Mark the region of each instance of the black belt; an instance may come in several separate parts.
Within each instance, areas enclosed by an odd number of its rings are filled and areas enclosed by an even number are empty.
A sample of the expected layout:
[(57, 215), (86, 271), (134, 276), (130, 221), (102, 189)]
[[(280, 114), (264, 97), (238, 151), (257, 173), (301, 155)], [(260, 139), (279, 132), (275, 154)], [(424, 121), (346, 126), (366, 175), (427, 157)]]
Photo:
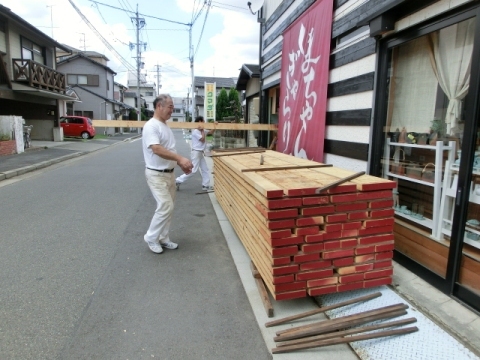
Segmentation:
[(147, 169), (159, 172), (166, 173), (170, 173), (174, 171), (174, 168), (170, 169), (164, 169), (158, 170), (160, 169), (156, 169), (148, 168), (147, 166)]

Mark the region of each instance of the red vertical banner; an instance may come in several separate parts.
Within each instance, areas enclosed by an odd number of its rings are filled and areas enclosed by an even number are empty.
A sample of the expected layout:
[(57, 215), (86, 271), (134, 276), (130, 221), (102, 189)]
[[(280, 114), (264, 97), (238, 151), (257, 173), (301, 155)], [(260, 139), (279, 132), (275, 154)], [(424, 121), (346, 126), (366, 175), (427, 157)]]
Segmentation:
[(327, 102), (327, 91), (329, 75), (329, 62), (333, 8), (333, 0), (317, 0), (305, 13), (287, 28), (283, 35), (279, 113), (279, 125), (277, 137), (277, 151), (298, 157), (323, 162), (326, 108)]

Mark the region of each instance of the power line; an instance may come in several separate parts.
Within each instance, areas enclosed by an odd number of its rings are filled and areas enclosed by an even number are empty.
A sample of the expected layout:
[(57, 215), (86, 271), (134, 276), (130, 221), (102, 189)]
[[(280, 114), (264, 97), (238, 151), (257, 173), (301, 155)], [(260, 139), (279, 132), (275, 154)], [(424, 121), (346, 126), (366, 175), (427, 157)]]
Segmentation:
[(132, 69), (130, 70), (135, 71), (135, 68), (118, 53), (109, 43), (98, 31), (75, 5), (72, 0), (68, 0), (73, 7), (77, 12), (83, 20), (97, 36), (104, 44), (117, 58), (127, 69)]
[(208, 16), (209, 11), (210, 9), (211, 3), (212, 1), (210, 0), (207, 6), (207, 10), (206, 13), (202, 27), (201, 31), (197, 45), (194, 56), (195, 57), (198, 51), (199, 47), (202, 37), (205, 26)]
[(184, 23), (167, 19), (146, 15), (139, 13), (135, 13), (135, 12), (123, 9), (110, 5), (93, 0), (88, 0), (94, 3), (106, 6), (114, 9), (121, 10), (126, 12), (130, 12), (133, 14), (137, 14), (146, 17), (153, 18), (159, 20), (186, 26), (191, 26), (191, 24)]
[[(242, 12), (250, 14), (249, 10), (248, 10), (243, 7), (236, 6), (219, 2), (213, 1), (213, 3), (212, 7), (215, 7), (232, 11), (238, 12)], [(234, 8), (236, 9), (231, 9)], [(239, 10), (234, 10), (237, 9)]]

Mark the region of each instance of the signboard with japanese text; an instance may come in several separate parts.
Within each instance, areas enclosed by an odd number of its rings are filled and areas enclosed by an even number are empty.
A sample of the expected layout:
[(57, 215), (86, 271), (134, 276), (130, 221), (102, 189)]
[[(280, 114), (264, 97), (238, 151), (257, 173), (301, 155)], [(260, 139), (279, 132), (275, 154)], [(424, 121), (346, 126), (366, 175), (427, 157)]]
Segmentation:
[(329, 62), (333, 8), (333, 0), (318, 0), (299, 18), (286, 29), (283, 35), (283, 39), (279, 109), (279, 122), (277, 138), (277, 151), (298, 157), (323, 162), (328, 78), (329, 80)]
[(204, 103), (205, 115), (204, 119), (206, 123), (210, 120), (216, 121), (216, 83), (206, 83), (205, 81), (205, 92)]

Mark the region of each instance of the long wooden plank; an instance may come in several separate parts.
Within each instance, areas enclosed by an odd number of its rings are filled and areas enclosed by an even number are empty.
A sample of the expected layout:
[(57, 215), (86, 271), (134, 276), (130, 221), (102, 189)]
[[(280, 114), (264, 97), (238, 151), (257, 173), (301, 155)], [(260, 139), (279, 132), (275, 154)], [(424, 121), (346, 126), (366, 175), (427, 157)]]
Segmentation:
[(300, 334), (306, 330), (314, 328), (323, 328), (328, 327), (332, 324), (335, 324), (345, 322), (350, 322), (356, 319), (364, 318), (373, 315), (386, 313), (398, 310), (404, 310), (408, 308), (408, 305), (400, 303), (357, 313), (319, 322), (279, 331), (276, 332), (277, 336), (280, 336), (286, 334)]
[(401, 326), (413, 323), (418, 320), (415, 318), (408, 318), (399, 320), (372, 325), (340, 331), (303, 338), (282, 342), (278, 343), (277, 347), (296, 345), (310, 342), (315, 341), (325, 340), (333, 338), (342, 337), (349, 335), (357, 334), (375, 330)]
[(263, 171), (284, 170), (291, 170), (307, 168), (308, 168), (329, 167), (334, 165), (328, 164), (321, 164), (317, 165), (305, 165), (301, 166), (301, 165), (297, 166), (293, 165), (292, 166), (274, 167), (262, 167), (258, 168), (242, 169), (242, 172), (259, 172)]
[[(249, 183), (254, 189), (267, 198), (276, 198), (283, 197), (284, 193), (283, 188), (276, 185), (267, 179), (260, 175), (255, 173), (249, 173), (242, 175), (241, 168), (238, 164), (237, 158), (241, 156), (229, 157), (220, 159), (224, 164), (237, 173), (241, 176), (243, 180)], [(214, 159), (214, 169), (215, 167), (215, 163), (218, 159)]]
[(341, 184), (345, 183), (361, 176), (365, 174), (365, 172), (363, 171), (338, 180), (330, 184), (317, 189), (315, 191), (316, 194), (319, 194), (325, 191), (334, 187), (336, 187)]
[(243, 222), (246, 222), (241, 218), (241, 214), (235, 213), (231, 206), (229, 206), (231, 200), (228, 193), (224, 188), (220, 188), (217, 193), (217, 199), (226, 214), (248, 253), (250, 258), (255, 264), (263, 279), (268, 280), (265, 283), (273, 297), (274, 294), (274, 290), (272, 286), (271, 274), (267, 267), (262, 259), (261, 251), (258, 246), (252, 243), (250, 236), (246, 232)]
[(347, 337), (339, 337), (332, 339), (317, 341), (312, 342), (303, 344), (288, 346), (273, 348), (272, 351), (274, 354), (294, 351), (304, 349), (308, 349), (326, 346), (359, 341), (391, 336), (409, 334), (418, 331), (418, 328), (414, 326), (415, 327), (410, 327), (398, 329), (384, 331), (380, 331), (372, 333), (360, 335), (356, 335)]
[(373, 299), (383, 295), (379, 292), (374, 293), (352, 299), (346, 301), (331, 305), (322, 307), (318, 309), (313, 310), (299, 314), (294, 315), (280, 319), (268, 322), (265, 325), (265, 327), (277, 326), (278, 325), (295, 320), (300, 319), (307, 317), (330, 310), (335, 309), (356, 303)]
[(274, 313), (273, 307), (271, 303), (270, 299), (266, 290), (265, 285), (255, 266), (252, 261), (251, 265), (252, 267), (252, 274), (255, 280), (260, 296), (268, 317), (273, 317)]
[[(278, 126), (274, 124), (261, 124), (227, 123), (220, 123), (216, 124), (207, 122), (202, 124), (202, 128), (209, 130), (248, 130), (271, 131), (278, 131)], [(145, 125), (146, 121), (122, 120), (92, 120), (93, 126), (96, 127), (108, 127), (131, 128), (141, 128)], [(179, 122), (167, 121), (168, 126), (173, 129), (195, 129), (199, 127), (198, 123), (192, 122)]]
[(243, 155), (251, 153), (262, 153), (266, 151), (266, 150), (261, 149), (259, 150), (254, 150), (257, 148), (253, 148), (249, 151), (247, 151), (235, 152), (235, 151), (227, 153), (223, 152), (216, 154), (215, 153), (210, 156), (213, 158), (217, 157), (232, 156), (239, 155)]
[(281, 341), (297, 339), (305, 337), (318, 335), (335, 331), (372, 322), (379, 320), (383, 320), (397, 317), (402, 316), (407, 314), (407, 310), (398, 310), (372, 315), (366, 317), (355, 319), (351, 321), (347, 322), (340, 322), (333, 324), (327, 328), (314, 328), (306, 330), (300, 334), (286, 334), (283, 336), (274, 338), (274, 341)]

